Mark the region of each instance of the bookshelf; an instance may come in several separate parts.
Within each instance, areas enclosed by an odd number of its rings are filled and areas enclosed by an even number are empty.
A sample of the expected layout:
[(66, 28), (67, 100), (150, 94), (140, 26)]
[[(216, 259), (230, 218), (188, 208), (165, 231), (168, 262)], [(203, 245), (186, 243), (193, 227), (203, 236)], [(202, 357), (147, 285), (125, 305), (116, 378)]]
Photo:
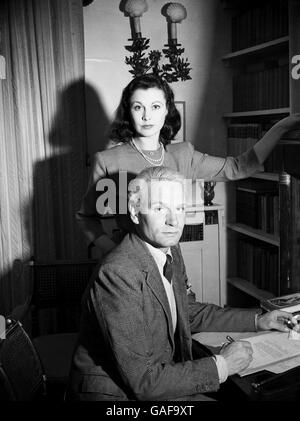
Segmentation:
[(254, 55), (258, 56), (263, 55), (269, 52), (278, 51), (279, 48), (283, 48), (288, 47), (289, 40), (289, 36), (287, 35), (271, 41), (262, 43), (260, 44), (227, 54), (222, 57), (223, 61), (230, 60), (238, 60), (243, 59), (248, 56), (249, 57)]
[(250, 227), (248, 225), (239, 223), (227, 223), (227, 228), (231, 230), (259, 240), (279, 247), (280, 243), (280, 241), (279, 236), (274, 235), (261, 231), (261, 230)]
[(290, 109), (287, 107), (283, 108), (271, 109), (260, 110), (248, 111), (240, 112), (236, 112), (224, 113), (224, 117), (248, 117), (263, 116), (287, 114), (289, 114)]
[[(227, 183), (227, 304), (238, 306), (257, 306), (261, 300), (277, 295), (300, 291), (300, 209), (300, 130), (285, 134), (264, 165), (265, 171), (254, 175), (250, 179)], [(228, 28), (231, 32), (231, 48), (222, 58), (223, 66), (230, 75), (231, 107), (223, 114), (227, 127), (227, 155), (237, 156), (253, 146), (275, 122), (292, 113), (300, 113), (300, 65), (298, 78), (297, 67), (300, 50), (300, 2), (296, 0), (251, 1), (222, 0), (224, 11), (228, 18)]]
[(268, 299), (273, 297), (273, 294), (267, 291), (258, 288), (250, 282), (244, 279), (240, 278), (228, 278), (228, 283), (234, 287), (244, 292), (257, 300)]

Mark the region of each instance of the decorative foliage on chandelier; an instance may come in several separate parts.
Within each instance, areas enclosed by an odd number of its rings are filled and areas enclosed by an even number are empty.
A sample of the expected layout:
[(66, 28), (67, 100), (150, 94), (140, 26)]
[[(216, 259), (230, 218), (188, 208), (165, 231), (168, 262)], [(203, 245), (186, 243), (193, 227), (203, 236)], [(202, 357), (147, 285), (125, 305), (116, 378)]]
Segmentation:
[[(144, 12), (148, 11), (148, 6), (145, 0), (127, 0), (123, 10), (130, 19), (132, 38), (128, 41), (132, 41), (132, 45), (125, 46), (126, 50), (130, 52), (131, 56), (125, 56), (125, 63), (132, 67), (129, 71), (134, 77), (145, 74), (149, 72), (156, 74), (163, 78), (170, 83), (172, 82), (183, 81), (191, 79), (190, 74), (191, 68), (187, 58), (181, 57), (185, 50), (181, 46), (177, 41), (177, 23), (181, 23), (187, 16), (186, 8), (179, 3), (167, 3), (162, 9), (162, 13), (166, 16), (168, 27), (168, 43), (162, 51), (156, 50), (150, 50), (147, 55), (146, 52), (150, 46), (150, 39), (142, 37), (140, 19)], [(162, 63), (163, 55), (167, 61)]]

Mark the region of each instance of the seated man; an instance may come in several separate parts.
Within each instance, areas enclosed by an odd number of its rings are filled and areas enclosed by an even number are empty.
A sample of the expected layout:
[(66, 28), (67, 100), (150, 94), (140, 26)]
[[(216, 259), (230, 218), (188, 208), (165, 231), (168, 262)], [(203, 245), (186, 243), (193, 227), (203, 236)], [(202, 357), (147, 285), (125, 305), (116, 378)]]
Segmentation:
[(178, 244), (185, 222), (184, 195), (184, 180), (181, 175), (165, 167), (155, 167), (144, 170), (129, 184), (129, 212), (137, 232), (128, 234), (121, 243), (106, 257), (96, 275), (90, 282), (84, 295), (79, 342), (73, 358), (68, 399), (89, 400), (209, 400), (205, 393), (219, 390), (220, 383), (226, 380), (227, 376), (237, 373), (246, 368), (252, 360), (252, 349), (249, 342), (237, 341), (224, 346), (217, 355), (193, 359), (191, 334), (202, 331), (251, 331), (272, 329), (286, 331), (283, 321), (293, 317), (288, 313), (275, 311), (262, 315), (256, 310), (222, 308), (215, 305), (198, 303), (187, 287), (188, 283), (183, 260)]

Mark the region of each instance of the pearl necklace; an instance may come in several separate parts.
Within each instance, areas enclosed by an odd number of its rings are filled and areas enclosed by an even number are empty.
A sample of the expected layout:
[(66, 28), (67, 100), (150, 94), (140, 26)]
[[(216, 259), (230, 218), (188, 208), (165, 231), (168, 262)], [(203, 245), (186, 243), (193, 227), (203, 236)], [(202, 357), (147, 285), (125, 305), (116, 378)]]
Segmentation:
[(157, 166), (161, 166), (164, 160), (164, 153), (165, 153), (163, 145), (160, 142), (160, 147), (162, 150), (160, 158), (158, 159), (151, 158), (145, 155), (143, 151), (138, 147), (134, 141), (134, 139), (132, 139), (131, 142), (132, 146), (142, 155), (144, 159), (152, 165)]

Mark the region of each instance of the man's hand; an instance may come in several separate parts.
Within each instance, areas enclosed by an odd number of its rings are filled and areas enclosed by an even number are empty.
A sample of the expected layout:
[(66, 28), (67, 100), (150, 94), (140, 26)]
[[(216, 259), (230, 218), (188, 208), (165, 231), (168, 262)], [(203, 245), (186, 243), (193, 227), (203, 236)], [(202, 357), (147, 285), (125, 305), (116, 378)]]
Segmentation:
[(289, 329), (286, 324), (289, 319), (292, 323), (292, 319), (293, 315), (290, 313), (278, 310), (273, 310), (275, 311), (268, 312), (257, 317), (257, 329), (260, 330), (269, 330), (273, 329), (285, 332), (289, 331)]
[(228, 375), (232, 375), (240, 372), (248, 367), (252, 360), (253, 349), (250, 343), (246, 341), (236, 341), (227, 345), (221, 349), (220, 353), (226, 361), (228, 370)]

